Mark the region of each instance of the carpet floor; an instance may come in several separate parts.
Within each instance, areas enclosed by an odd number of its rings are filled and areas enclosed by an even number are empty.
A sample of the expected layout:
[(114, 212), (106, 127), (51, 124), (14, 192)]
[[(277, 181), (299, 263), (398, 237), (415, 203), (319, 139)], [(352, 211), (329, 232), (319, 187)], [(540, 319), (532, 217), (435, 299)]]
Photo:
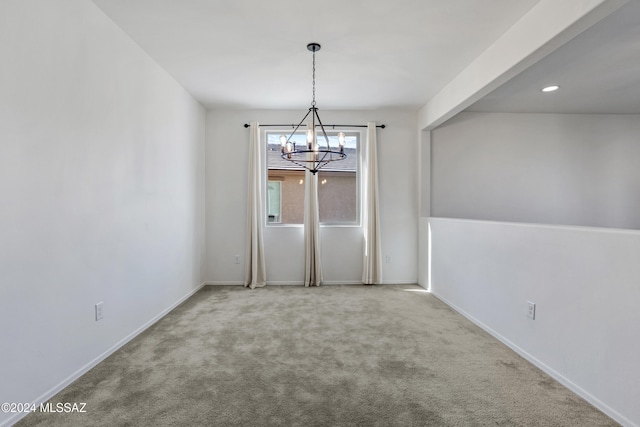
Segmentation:
[(85, 413), (32, 413), (19, 422), (17, 426), (581, 426), (614, 426), (619, 425), (418, 286), (385, 285), (381, 286), (325, 286), (317, 288), (274, 286), (253, 290), (240, 287), (207, 286), (50, 400), (54, 404), (61, 402), (86, 402)]

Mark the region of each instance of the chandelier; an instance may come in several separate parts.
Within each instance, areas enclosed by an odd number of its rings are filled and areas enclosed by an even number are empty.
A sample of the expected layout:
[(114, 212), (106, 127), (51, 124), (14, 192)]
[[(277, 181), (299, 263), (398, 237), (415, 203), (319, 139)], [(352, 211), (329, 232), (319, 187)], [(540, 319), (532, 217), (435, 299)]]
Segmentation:
[[(281, 158), (290, 161), (308, 170), (314, 175), (323, 167), (331, 162), (345, 159), (348, 156), (344, 153), (345, 135), (342, 131), (338, 133), (338, 147), (332, 148), (329, 142), (329, 138), (320, 119), (316, 105), (315, 94), (315, 53), (320, 50), (321, 45), (317, 43), (309, 43), (306, 48), (313, 53), (312, 96), (311, 106), (306, 114), (294, 129), (292, 133), (287, 136), (283, 134), (280, 136), (281, 148)], [(292, 138), (300, 126), (306, 126), (306, 144), (296, 145)]]

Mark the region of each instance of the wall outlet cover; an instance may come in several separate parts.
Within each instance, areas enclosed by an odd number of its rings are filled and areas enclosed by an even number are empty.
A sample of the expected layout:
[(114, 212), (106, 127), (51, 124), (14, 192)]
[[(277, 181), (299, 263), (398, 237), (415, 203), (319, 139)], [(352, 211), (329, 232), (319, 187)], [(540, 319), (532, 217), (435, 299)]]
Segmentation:
[(530, 301), (527, 301), (527, 317), (532, 320), (535, 320), (536, 304)]
[(95, 320), (98, 321), (103, 319), (103, 314), (104, 316), (103, 309), (103, 302), (99, 302), (95, 304)]

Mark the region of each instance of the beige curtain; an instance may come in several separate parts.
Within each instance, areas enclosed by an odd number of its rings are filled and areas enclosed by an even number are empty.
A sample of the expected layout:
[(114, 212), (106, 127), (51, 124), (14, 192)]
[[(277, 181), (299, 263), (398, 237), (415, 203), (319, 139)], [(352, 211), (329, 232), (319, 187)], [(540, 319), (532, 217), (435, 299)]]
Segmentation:
[(364, 157), (363, 166), (363, 205), (364, 209), (363, 216), (364, 248), (362, 282), (365, 284), (380, 284), (382, 280), (379, 207), (378, 184), (377, 149), (377, 134), (376, 122), (369, 122), (367, 128), (367, 136), (363, 153)]
[(305, 255), (305, 277), (304, 282), (306, 287), (313, 286), (320, 286), (322, 281), (321, 252), (319, 218), (318, 189), (318, 176), (313, 174), (309, 171), (305, 171), (305, 194), (304, 217), (304, 233)]
[(250, 129), (250, 138), (249, 161), (247, 207), (247, 233), (245, 249), (245, 282), (244, 286), (253, 289), (257, 287), (262, 287), (266, 285), (266, 272), (264, 252), (263, 233), (263, 226), (265, 219), (262, 200), (262, 191), (264, 183), (264, 175), (262, 172), (262, 163), (263, 151), (261, 147), (259, 135), (259, 126), (258, 122), (251, 122)]

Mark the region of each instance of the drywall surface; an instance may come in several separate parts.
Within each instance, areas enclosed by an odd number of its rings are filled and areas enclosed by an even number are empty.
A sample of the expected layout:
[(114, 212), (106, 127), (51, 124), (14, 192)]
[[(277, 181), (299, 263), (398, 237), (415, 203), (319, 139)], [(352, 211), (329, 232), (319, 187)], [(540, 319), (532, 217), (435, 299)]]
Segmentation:
[[(306, 112), (306, 108), (294, 111), (266, 110), (212, 110), (207, 114), (207, 191), (207, 282), (217, 284), (244, 283), (244, 268), (249, 131), (242, 126), (252, 121), (267, 124), (297, 123)], [(418, 164), (414, 155), (417, 138), (416, 111), (399, 110), (371, 111), (319, 111), (324, 124), (366, 124), (369, 120), (388, 126), (378, 130), (380, 205), (383, 263), (383, 282), (388, 283), (415, 283), (417, 279), (417, 242), (418, 238), (417, 171)], [(361, 283), (363, 235), (361, 227), (340, 227), (322, 226), (321, 230), (324, 283)], [(304, 259), (303, 230), (302, 226), (267, 226), (264, 234), (268, 284), (303, 284)], [(235, 264), (236, 254), (242, 259)]]
[[(479, 324), (618, 421), (627, 426), (640, 425), (640, 386), (637, 380), (640, 376), (640, 342), (638, 338), (640, 287), (637, 282), (640, 275), (640, 232), (597, 228), (520, 224), (440, 218), (431, 218), (429, 222), (431, 233), (431, 289), (434, 294)], [(527, 317), (527, 301), (536, 303), (535, 321)]]
[(498, 113), (462, 113), (432, 132), (431, 205), (431, 216), (551, 224), (557, 224), (634, 229), (640, 229), (640, 169), (637, 164), (640, 157), (640, 116), (630, 115), (505, 114)]
[(460, 73), (425, 104), (419, 113), (419, 129), (432, 129), (450, 119), (542, 58), (625, 4), (629, 0), (566, 0), (562, 2), (551, 0), (541, 0)]
[[(133, 334), (200, 286), (202, 279), (202, 258), (204, 254), (204, 109), (97, 8), (89, 1), (41, 1), (4, 1), (0, 3), (0, 179), (0, 342), (0, 401), (25, 403), (47, 398)], [(103, 302), (103, 320), (95, 321), (94, 304)], [(21, 414), (1, 413), (0, 424), (7, 423)]]

